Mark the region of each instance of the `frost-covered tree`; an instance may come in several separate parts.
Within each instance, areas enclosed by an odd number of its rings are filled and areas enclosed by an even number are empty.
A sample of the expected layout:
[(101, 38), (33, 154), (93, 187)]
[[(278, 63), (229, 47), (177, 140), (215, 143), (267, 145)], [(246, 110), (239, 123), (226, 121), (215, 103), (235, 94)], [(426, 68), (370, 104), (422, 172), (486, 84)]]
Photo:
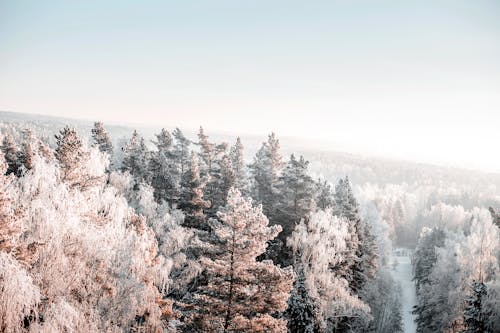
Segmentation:
[(231, 147), (230, 152), (230, 157), (234, 174), (235, 181), (234, 182), (234, 187), (238, 189), (243, 193), (246, 193), (248, 190), (248, 176), (244, 158), (244, 147), (242, 143), (240, 138), (238, 137), (235, 144)]
[(471, 333), (488, 333), (486, 325), (486, 310), (484, 307), (484, 300), (487, 295), (487, 288), (485, 284), (480, 281), (474, 280), (472, 283), (470, 288), (471, 290), (469, 297), (465, 301), (464, 316), (465, 330), (462, 332)]
[(496, 226), (500, 228), (500, 213), (496, 211), (493, 207), (489, 207), (489, 210), (491, 214), (493, 221)]
[(315, 183), (315, 202), (317, 209), (324, 210), (328, 208), (332, 208), (334, 204), (334, 200), (333, 193), (331, 186), (327, 180), (318, 179)]
[(19, 169), (21, 165), (19, 158), (19, 153), (20, 155), (19, 149), (11, 134), (6, 134), (3, 139), (1, 149), (4, 155), (5, 162), (7, 163), (7, 168), (6, 173), (9, 174), (14, 173), (12, 174), (17, 174)]
[[(37, 245), (38, 258), (25, 266), (26, 272), (20, 297), (26, 298), (22, 304), (37, 304), (36, 308), (23, 308), (20, 313), (28, 313), (18, 325), (18, 330), (36, 332), (71, 331), (111, 332), (122, 331), (155, 331), (165, 329), (170, 308), (168, 301), (163, 299), (160, 290), (161, 273), (160, 264), (171, 259), (159, 256), (157, 243), (153, 233), (142, 216), (135, 214), (113, 185), (100, 183), (81, 192), (79, 186), (70, 190), (67, 183), (59, 177), (61, 164), (43, 160), (37, 156), (32, 170), (24, 175), (17, 183), (16, 200), (24, 205), (25, 213), (21, 219), (25, 230), (22, 241), (29, 248)], [(102, 155), (90, 153), (88, 163), (100, 169), (94, 173), (104, 177), (106, 164), (101, 162)], [(0, 299), (7, 295), (0, 291)], [(16, 278), (21, 278), (16, 269)], [(36, 298), (36, 293), (44, 296)], [(29, 278), (34, 285), (30, 287)], [(8, 311), (18, 311), (14, 308)]]
[(209, 141), (209, 137), (205, 134), (204, 129), (200, 126), (198, 134), (198, 144), (200, 147), (200, 151), (199, 155), (202, 163), (202, 175), (206, 177), (212, 172), (212, 164), (214, 161), (216, 153), (216, 145)]
[(206, 181), (205, 195), (212, 205), (207, 212), (209, 216), (215, 216), (218, 208), (224, 205), (228, 191), (235, 183), (235, 176), (228, 150), (228, 143), (215, 144), (211, 142), (201, 126), (198, 134), (198, 144), (200, 147), (199, 157), (200, 163), (200, 174)]
[(139, 135), (137, 131), (134, 130), (131, 139), (123, 149), (124, 151), (124, 157), (122, 163), (121, 171), (127, 171), (136, 179), (137, 183), (149, 181), (148, 158), (149, 153), (145, 143), (144, 138)]
[(202, 258), (202, 262), (208, 277), (208, 285), (199, 287), (194, 296), (192, 319), (191, 324), (197, 331), (218, 332), (286, 332), (286, 320), (278, 318), (280, 314), (285, 310), (294, 278), (290, 269), (279, 268), (269, 261), (258, 262), (256, 258), (265, 251), (266, 243), (277, 235), (281, 228), (277, 226), (268, 227), (268, 220), (263, 213), (261, 207), (253, 207), (251, 199), (244, 199), (238, 190), (231, 190), (228, 196), (227, 205), (218, 212), (218, 219), (211, 219), (210, 224), (216, 240), (213, 245), (217, 254), (212, 258)]
[(288, 240), (287, 244), (291, 247), (297, 262), (295, 266), (303, 267), (308, 292), (316, 308), (315, 326), (319, 327), (319, 331), (343, 331), (347, 319), (368, 317), (369, 308), (357, 295), (353, 294), (346, 279), (338, 268), (343, 267), (346, 260), (345, 253), (350, 235), (348, 226), (349, 222), (344, 218), (340, 218), (334, 215), (331, 210), (319, 211), (312, 214), (307, 224), (302, 221), (297, 227)]
[(88, 169), (90, 156), (90, 152), (86, 150), (82, 141), (74, 128), (66, 127), (59, 132), (60, 133), (55, 135), (56, 143), (55, 155), (60, 167), (62, 180), (67, 183), (71, 187), (76, 187), (84, 189), (94, 185), (102, 179), (102, 177), (96, 177), (90, 174)]
[(149, 164), (151, 175), (151, 184), (154, 189), (155, 198), (159, 203), (163, 200), (170, 204), (177, 203), (180, 195), (179, 191), (180, 181), (180, 170), (177, 166), (172, 146), (173, 142), (171, 135), (167, 130), (162, 129), (160, 133), (156, 135), (156, 141), (153, 141), (157, 151), (152, 152)]
[(98, 147), (101, 152), (108, 154), (111, 161), (113, 154), (113, 147), (111, 139), (102, 122), (94, 122), (94, 126), (91, 130), (92, 142), (93, 146)]
[(279, 179), (280, 183), (279, 188), (280, 195), (279, 212), (279, 218), (284, 229), (283, 234), (284, 239), (289, 236), (298, 222), (309, 214), (313, 208), (313, 204), (314, 180), (309, 176), (308, 167), (309, 162), (305, 160), (303, 156), (298, 159), (292, 154)]
[(352, 192), (352, 188), (347, 177), (345, 179), (341, 179), (336, 186), (334, 195), (335, 201), (335, 214), (346, 219), (348, 222), (349, 236), (344, 255), (346, 259), (342, 266), (337, 268), (349, 282), (349, 284), (354, 293), (359, 293), (368, 279), (373, 278), (376, 267), (377, 250), (375, 240), (373, 236), (369, 225), (362, 221), (359, 212), (359, 206)]
[(299, 264), (295, 269), (296, 273), (296, 278), (292, 292), (288, 301), (288, 308), (286, 312), (286, 316), (288, 319), (288, 332), (296, 332), (313, 333), (319, 329), (315, 325), (316, 310), (313, 302), (309, 294), (303, 267)]
[(429, 282), (429, 277), (437, 260), (436, 248), (444, 246), (445, 235), (443, 230), (440, 228), (429, 229), (425, 228), (422, 232), (416, 249), (413, 258), (413, 272), (417, 290), (419, 290), (420, 286)]
[[(190, 147), (191, 141), (187, 138), (184, 135), (180, 129), (176, 128), (172, 134), (174, 141), (172, 149), (172, 153), (176, 168), (175, 172), (178, 176), (178, 182), (181, 183), (181, 177), (188, 171), (190, 167), (191, 159)], [(180, 189), (182, 192), (182, 183)]]
[(37, 144), (37, 140), (32, 130), (27, 129), (23, 131), (23, 141), (20, 153), (19, 154), (19, 160), (25, 170), (31, 170), (34, 166), (34, 162), (35, 156), (38, 152)]
[(15, 251), (16, 247), (17, 239), (19, 236), (21, 231), (20, 218), (22, 212), (21, 208), (16, 206), (9, 189), (14, 181), (12, 174), (6, 175), (8, 167), (3, 154), (0, 150), (0, 251), (8, 253)]
[(208, 230), (208, 225), (206, 222), (205, 210), (210, 207), (211, 203), (204, 199), (205, 180), (201, 178), (198, 163), (198, 157), (193, 151), (191, 154), (191, 160), (190, 169), (183, 175), (182, 184), (182, 188), (183, 190), (179, 206), (186, 214), (184, 225), (189, 227), (193, 227), (202, 230)]
[(274, 219), (278, 205), (279, 179), (283, 165), (282, 159), (280, 153), (280, 148), (279, 141), (273, 133), (268, 136), (268, 140), (262, 144), (261, 148), (257, 152), (253, 162), (250, 166), (250, 170), (253, 177), (252, 196), (257, 202), (262, 203), (265, 215), (269, 217), (271, 223), (275, 223)]

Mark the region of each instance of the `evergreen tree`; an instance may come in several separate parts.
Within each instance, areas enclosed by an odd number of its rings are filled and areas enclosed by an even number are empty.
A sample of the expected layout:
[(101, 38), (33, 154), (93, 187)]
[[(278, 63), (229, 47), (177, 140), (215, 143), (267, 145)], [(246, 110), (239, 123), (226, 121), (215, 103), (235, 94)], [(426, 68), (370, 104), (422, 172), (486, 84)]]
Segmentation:
[(173, 173), (177, 179), (176, 183), (180, 184), (179, 191), (183, 191), (182, 183), (181, 179), (186, 172), (190, 169), (191, 159), (191, 155), (189, 147), (192, 142), (188, 139), (187, 139), (179, 128), (177, 128), (173, 131), (172, 135), (174, 139), (174, 143), (172, 149), (172, 155), (174, 162), (173, 170), (174, 168), (175, 172)]
[(4, 155), (5, 162), (7, 163), (7, 167), (6, 174), (18, 174), (18, 171), (21, 165), (19, 158), (20, 153), (12, 135), (6, 134), (3, 139), (1, 149)]
[(484, 300), (487, 295), (487, 289), (485, 284), (480, 281), (474, 280), (471, 285), (471, 293), (470, 297), (466, 299), (465, 303), (464, 312), (464, 316), (465, 330), (462, 332), (469, 333), (488, 333), (486, 326), (486, 318), (484, 306)]
[(160, 133), (156, 135), (156, 141), (153, 142), (157, 150), (151, 154), (150, 166), (151, 176), (151, 185), (154, 189), (154, 194), (156, 201), (160, 202), (164, 200), (170, 204), (177, 203), (180, 195), (179, 188), (180, 171), (176, 163), (172, 145), (173, 141), (170, 133), (163, 128)]
[(200, 174), (207, 182), (205, 192), (205, 196), (212, 204), (210, 208), (207, 212), (209, 216), (215, 216), (218, 208), (224, 205), (229, 188), (233, 186), (235, 181), (235, 177), (229, 156), (227, 143), (215, 144), (209, 141), (209, 137), (205, 133), (202, 127), (200, 127), (198, 135), (200, 150), (199, 154), (200, 160)]
[(214, 154), (212, 158), (211, 168), (206, 174), (207, 180), (206, 197), (212, 202), (212, 206), (209, 212), (209, 216), (215, 216), (219, 207), (225, 205), (227, 195), (229, 188), (233, 187), (235, 181), (235, 177), (228, 152), (228, 146), (226, 143), (222, 143), (215, 146)]
[(361, 264), (360, 243), (361, 219), (359, 215), (359, 208), (352, 194), (352, 192), (348, 178), (340, 179), (338, 183), (335, 187), (335, 192), (334, 196), (335, 200), (335, 208), (334, 212), (337, 216), (345, 218), (348, 222), (348, 231), (350, 236), (347, 241), (347, 245), (344, 254), (345, 260), (336, 269), (348, 282), (353, 292), (357, 293), (360, 291), (365, 280), (362, 274)]
[(210, 224), (216, 240), (213, 245), (218, 256), (211, 258), (202, 258), (202, 262), (208, 277), (208, 285), (199, 287), (194, 296), (193, 307), (192, 324), (197, 331), (212, 332), (286, 332), (286, 320), (277, 318), (286, 309), (290, 291), (293, 283), (293, 272), (289, 269), (282, 269), (274, 265), (269, 261), (258, 262), (256, 258), (265, 251), (266, 242), (277, 236), (281, 228), (278, 226), (268, 227), (268, 220), (262, 212), (261, 207), (253, 207), (251, 200), (243, 198), (238, 190), (230, 190), (228, 197), (227, 204), (218, 214), (218, 219), (211, 219)]
[(426, 228), (422, 233), (413, 257), (413, 264), (414, 278), (416, 285), (417, 295), (421, 286), (429, 283), (429, 277), (437, 260), (436, 248), (444, 246), (445, 234), (443, 230), (439, 228), (430, 229)]
[(210, 207), (211, 203), (203, 198), (204, 194), (205, 181), (200, 176), (197, 156), (193, 151), (191, 154), (191, 162), (190, 169), (183, 175), (182, 184), (183, 191), (181, 201), (178, 207), (185, 212), (185, 218), (184, 225), (202, 230), (208, 230), (208, 226), (206, 222), (205, 210)]
[(489, 207), (489, 210), (493, 220), (493, 222), (499, 229), (500, 227), (500, 213), (497, 212), (493, 207)]
[(248, 177), (245, 164), (244, 157), (244, 147), (239, 137), (238, 137), (234, 146), (231, 147), (230, 154), (231, 161), (234, 174), (235, 181), (233, 186), (238, 189), (244, 194), (248, 189)]
[(279, 141), (276, 137), (274, 133), (273, 133), (268, 136), (268, 140), (262, 144), (261, 148), (257, 152), (253, 162), (250, 166), (251, 173), (253, 177), (253, 182), (252, 197), (262, 204), (264, 214), (269, 217), (271, 224), (276, 223), (275, 220), (276, 212), (278, 204), (278, 194), (279, 178), (283, 165), (282, 159), (279, 151), (280, 149)]
[(279, 191), (280, 195), (279, 212), (280, 216), (277, 218), (282, 221), (283, 230), (282, 234), (284, 239), (290, 235), (296, 225), (301, 219), (306, 218), (308, 214), (312, 211), (313, 203), (314, 182), (308, 173), (308, 166), (309, 162), (305, 160), (302, 155), (298, 160), (292, 153), (289, 160), (280, 177)]
[[(448, 295), (448, 291), (440, 285), (437, 289), (431, 279), (431, 275), (435, 267), (438, 258), (436, 249), (444, 246), (445, 234), (443, 230), (439, 228), (430, 229), (425, 228), (421, 234), (418, 244), (413, 256), (413, 270), (416, 287), (417, 303), (413, 310), (413, 314), (416, 315), (417, 333), (429, 333), (439, 331), (442, 325), (434, 319), (442, 317), (443, 305)], [(446, 281), (442, 281), (442, 285), (446, 285), (452, 284), (452, 276), (445, 277)]]
[(231, 163), (229, 156), (225, 155), (220, 163), (220, 177), (217, 185), (218, 191), (218, 195), (215, 199), (216, 201), (215, 203), (216, 207), (223, 206), (226, 202), (229, 191), (235, 184), (236, 180), (236, 176)]
[[(335, 212), (338, 216), (343, 217), (348, 221), (348, 228), (350, 236), (347, 241), (347, 246), (344, 252), (346, 260), (335, 268), (348, 282), (350, 288), (354, 294), (360, 295), (368, 280), (375, 277), (377, 266), (377, 248), (375, 239), (371, 233), (370, 226), (360, 219), (359, 206), (353, 194), (348, 177), (341, 179), (335, 189)], [(355, 320), (354, 318), (347, 316), (338, 320), (337, 329), (340, 332), (348, 331)]]
[(21, 211), (15, 209), (14, 201), (8, 192), (8, 188), (12, 181), (13, 175), (6, 175), (8, 165), (2, 151), (0, 151), (0, 251), (11, 252), (16, 246), (16, 242), (21, 230), (18, 220), (20, 217)]
[(93, 146), (97, 146), (101, 152), (107, 153), (111, 159), (113, 155), (113, 147), (110, 136), (104, 127), (102, 122), (94, 122), (94, 128), (92, 128), (91, 133), (92, 138), (93, 142)]
[(210, 142), (208, 137), (205, 133), (202, 127), (200, 125), (198, 136), (198, 144), (200, 147), (200, 159), (203, 164), (201, 168), (201, 175), (205, 177), (211, 174), (212, 170), (212, 164), (214, 161), (216, 153), (215, 144)]
[(124, 149), (124, 157), (122, 163), (122, 171), (127, 171), (136, 179), (136, 183), (145, 182), (147, 183), (149, 179), (148, 160), (148, 151), (143, 137), (139, 136), (138, 132), (134, 130), (133, 134), (130, 140)]
[(56, 145), (55, 156), (59, 163), (62, 180), (69, 184), (71, 187), (78, 186), (82, 188), (90, 186), (91, 179), (84, 174), (83, 169), (89, 158), (89, 153), (84, 149), (82, 141), (79, 137), (75, 129), (67, 126), (59, 132), (60, 133), (55, 135), (56, 141)]
[(19, 158), (20, 164), (22, 164), (26, 170), (31, 170), (34, 165), (34, 161), (36, 150), (36, 139), (32, 131), (28, 129), (23, 131), (23, 141), (22, 148), (19, 154)]
[(330, 184), (325, 180), (318, 179), (315, 184), (315, 203), (317, 208), (321, 210), (325, 210), (325, 209), (333, 207), (335, 202)]
[(286, 316), (288, 319), (288, 332), (296, 332), (311, 333), (316, 332), (318, 328), (315, 329), (315, 312), (316, 310), (313, 302), (309, 295), (306, 285), (306, 280), (304, 270), (300, 264), (296, 267), (297, 275), (292, 292), (288, 301), (288, 308), (286, 312)]

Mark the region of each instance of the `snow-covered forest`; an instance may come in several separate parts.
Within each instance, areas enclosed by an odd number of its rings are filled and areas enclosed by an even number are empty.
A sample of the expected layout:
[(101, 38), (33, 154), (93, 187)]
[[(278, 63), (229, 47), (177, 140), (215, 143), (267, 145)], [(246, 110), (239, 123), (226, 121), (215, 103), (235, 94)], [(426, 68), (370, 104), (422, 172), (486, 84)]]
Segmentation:
[(366, 158), (290, 144), (272, 133), (266, 138), (250, 138), (213, 134), (202, 126), (195, 134), (175, 127), (149, 130), (67, 120), (24, 118), (1, 112), (0, 195), (0, 332), (395, 332), (500, 332), (500, 175), (397, 161)]

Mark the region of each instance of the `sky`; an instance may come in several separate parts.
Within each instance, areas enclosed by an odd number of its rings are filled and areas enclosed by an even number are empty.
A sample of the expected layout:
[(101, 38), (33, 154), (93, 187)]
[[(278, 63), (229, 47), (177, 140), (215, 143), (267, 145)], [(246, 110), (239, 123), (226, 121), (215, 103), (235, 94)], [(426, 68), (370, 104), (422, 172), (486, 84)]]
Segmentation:
[(272, 131), (279, 135), (321, 140), (335, 150), (500, 172), (500, 0), (448, 0), (390, 1), (360, 0), (298, 1), (290, 0), (134, 1), (112, 0), (60, 1), (0, 0), (0, 110), (97, 120), (195, 128), (202, 124), (207, 130), (264, 135)]

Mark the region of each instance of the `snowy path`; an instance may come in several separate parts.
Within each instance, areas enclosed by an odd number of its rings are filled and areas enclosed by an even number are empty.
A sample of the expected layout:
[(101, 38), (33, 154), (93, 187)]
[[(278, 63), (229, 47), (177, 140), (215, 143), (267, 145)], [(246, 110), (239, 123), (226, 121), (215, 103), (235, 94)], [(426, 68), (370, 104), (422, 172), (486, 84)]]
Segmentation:
[(412, 270), (410, 256), (394, 256), (393, 259), (397, 264), (394, 270), (392, 271), (394, 279), (401, 285), (402, 291), (402, 297), (401, 301), (402, 305), (402, 314), (404, 329), (405, 333), (416, 333), (416, 325), (414, 321), (414, 317), (411, 313), (413, 307), (416, 303), (415, 286), (412, 281)]

